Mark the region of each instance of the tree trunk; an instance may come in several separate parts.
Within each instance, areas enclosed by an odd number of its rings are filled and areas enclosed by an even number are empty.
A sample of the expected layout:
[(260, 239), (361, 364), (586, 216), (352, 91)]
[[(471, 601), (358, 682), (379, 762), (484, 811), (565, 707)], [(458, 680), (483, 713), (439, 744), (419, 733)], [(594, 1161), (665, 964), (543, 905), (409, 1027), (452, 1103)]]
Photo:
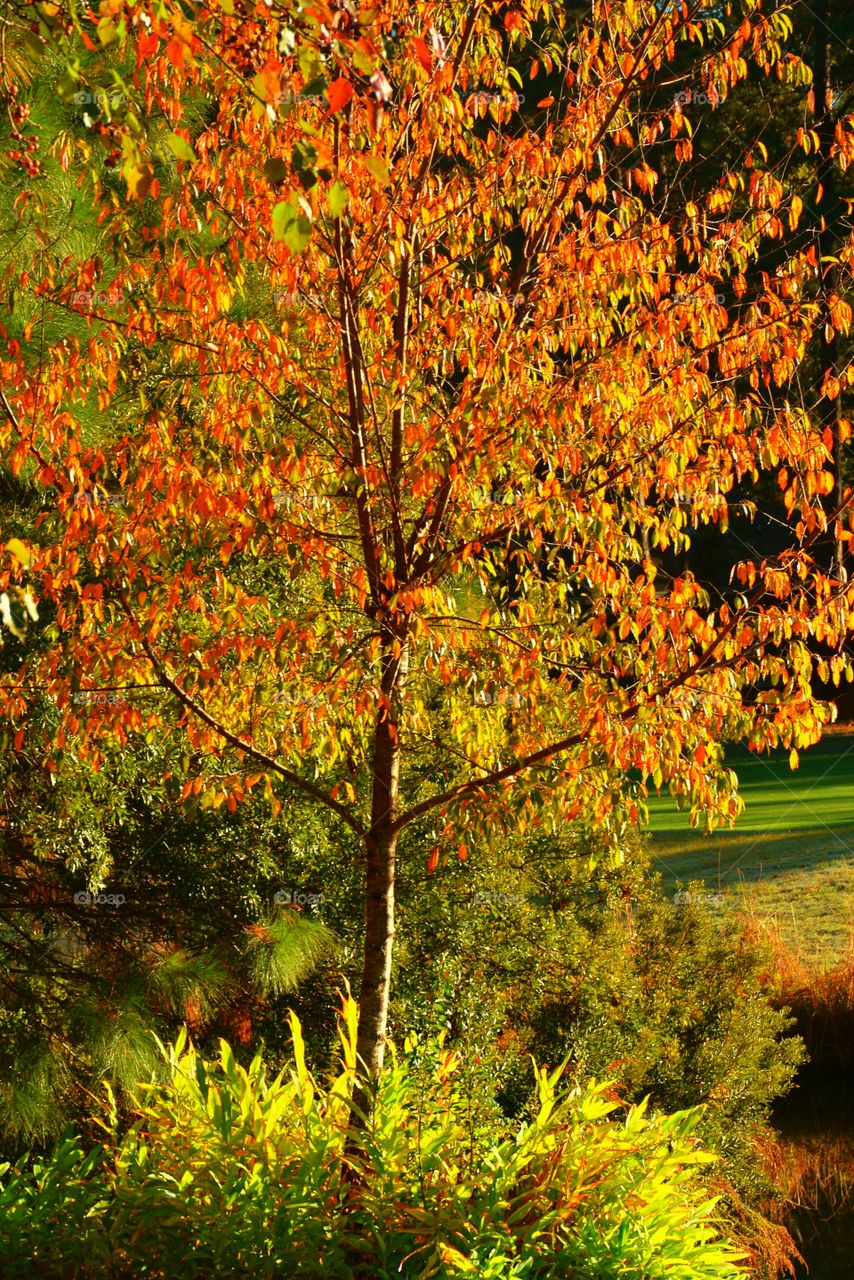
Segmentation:
[(383, 702), (376, 724), (371, 816), (371, 826), (365, 841), (365, 937), (363, 971), (360, 991), (357, 1051), (364, 1080), (354, 1093), (354, 1102), (363, 1112), (370, 1113), (373, 1093), (372, 1087), (383, 1064), (388, 1011), (395, 925), (395, 881), (398, 834), (393, 828), (398, 809), (400, 761), (398, 710), (408, 664), (408, 647), (405, 623), (402, 628), (386, 631), (386, 650), (383, 660), (381, 686)]
[(394, 934), (396, 849), (397, 836), (385, 830), (370, 836), (367, 843), (366, 860), (365, 937), (363, 971), (360, 993), (357, 1050), (362, 1068), (369, 1081), (375, 1077), (383, 1065), (388, 1009)]

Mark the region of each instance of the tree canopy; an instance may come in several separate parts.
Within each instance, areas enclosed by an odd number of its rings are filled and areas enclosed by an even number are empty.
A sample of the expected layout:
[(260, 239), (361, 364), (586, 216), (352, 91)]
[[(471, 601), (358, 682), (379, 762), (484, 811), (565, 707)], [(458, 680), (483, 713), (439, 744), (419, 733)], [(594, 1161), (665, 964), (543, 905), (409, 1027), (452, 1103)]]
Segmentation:
[[(814, 551), (828, 534), (844, 551), (854, 528), (834, 465), (848, 428), (810, 413), (795, 376), (815, 335), (846, 334), (852, 312), (838, 289), (813, 290), (825, 268), (816, 239), (797, 237), (804, 207), (748, 137), (739, 160), (678, 204), (659, 173), (691, 163), (691, 108), (683, 84), (717, 105), (750, 73), (806, 84), (782, 9), (597, 1), (582, 13), (536, 3), (270, 6), (219, 0), (188, 17), (180, 6), (108, 0), (95, 17), (43, 4), (41, 38), (65, 49), (64, 94), (95, 94), (100, 115), (88, 141), (58, 129), (42, 161), (74, 176), (79, 204), (96, 211), (97, 241), (80, 253), (54, 251), (47, 209), (25, 191), (17, 210), (44, 223), (40, 247), (10, 281), (27, 301), (4, 335), (1, 443), (12, 471), (34, 485), (41, 506), (31, 531), (8, 530), (1, 581), (8, 646), (0, 697), (20, 750), (36, 696), (59, 709), (46, 768), (71, 747), (96, 768), (110, 746), (180, 732), (186, 745), (182, 798), (232, 810), (257, 786), (278, 806), (299, 794), (360, 839), (367, 899), (358, 1050), (370, 1070), (381, 1065), (394, 924), (395, 870), (400, 834), (417, 823), (432, 868), (443, 854), (467, 858), (467, 832), (484, 824), (553, 825), (584, 812), (615, 836), (641, 818), (648, 787), (668, 784), (711, 822), (734, 818), (738, 800), (718, 744), (730, 738), (797, 749), (816, 741), (832, 710), (813, 693), (814, 639), (829, 645), (838, 679), (854, 617), (846, 576)], [(732, 592), (715, 600), (691, 572), (663, 575), (654, 554), (689, 547), (693, 529), (726, 531), (741, 484), (766, 477), (782, 496), (786, 536), (778, 553), (738, 563)], [(802, 129), (804, 154), (823, 146), (842, 169), (854, 150), (854, 132), (840, 119), (830, 140)], [(44, 328), (57, 314), (85, 318), (86, 336), (70, 325), (48, 344)], [(836, 398), (848, 372), (829, 367), (822, 396)], [(774, 268), (753, 269), (773, 248)]]

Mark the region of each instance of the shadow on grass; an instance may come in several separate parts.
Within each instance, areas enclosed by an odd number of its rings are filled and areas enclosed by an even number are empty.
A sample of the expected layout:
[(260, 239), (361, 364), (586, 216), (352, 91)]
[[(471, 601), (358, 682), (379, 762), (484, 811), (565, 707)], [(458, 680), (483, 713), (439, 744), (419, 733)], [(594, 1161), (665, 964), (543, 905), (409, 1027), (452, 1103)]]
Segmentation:
[(700, 832), (657, 833), (652, 837), (651, 849), (654, 866), (662, 875), (666, 886), (677, 881), (703, 880), (710, 884), (723, 886), (760, 881), (798, 871), (810, 871), (838, 864), (844, 869), (849, 863), (854, 870), (854, 820), (831, 830), (824, 828), (786, 832), (726, 831), (706, 835)]

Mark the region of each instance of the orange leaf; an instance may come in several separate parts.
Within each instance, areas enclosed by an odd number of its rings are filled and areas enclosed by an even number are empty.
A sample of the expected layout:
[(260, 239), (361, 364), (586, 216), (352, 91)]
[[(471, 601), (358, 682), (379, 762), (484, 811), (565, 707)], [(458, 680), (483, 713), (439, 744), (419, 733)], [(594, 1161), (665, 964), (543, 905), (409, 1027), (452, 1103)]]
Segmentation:
[(434, 846), (429, 854), (427, 862), (427, 871), (428, 875), (432, 875), (436, 869), (439, 858), (439, 850), (438, 846)]
[(326, 92), (331, 111), (336, 112), (341, 110), (350, 100), (353, 96), (353, 87), (350, 81), (343, 77), (334, 81), (327, 87)]
[(417, 57), (422, 66), (429, 72), (432, 70), (432, 58), (429, 48), (424, 39), (420, 37), (416, 37), (413, 42)]
[(164, 52), (166, 61), (179, 69), (183, 69), (185, 60), (186, 46), (180, 39), (174, 38), (167, 43)]

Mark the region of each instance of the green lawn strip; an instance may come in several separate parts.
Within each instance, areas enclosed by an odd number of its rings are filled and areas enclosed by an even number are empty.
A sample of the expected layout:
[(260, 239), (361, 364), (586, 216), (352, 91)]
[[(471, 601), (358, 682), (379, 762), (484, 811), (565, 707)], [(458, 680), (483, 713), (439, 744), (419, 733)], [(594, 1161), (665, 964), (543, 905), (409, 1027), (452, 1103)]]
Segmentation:
[(759, 921), (778, 926), (786, 940), (817, 964), (831, 964), (845, 954), (854, 920), (854, 735), (839, 734), (801, 754), (799, 769), (790, 772), (786, 751), (759, 757), (737, 748), (727, 751), (727, 763), (738, 773), (745, 809), (734, 830), (717, 831), (709, 835), (689, 826), (686, 812), (679, 812), (670, 796), (652, 797), (650, 805), (653, 862), (668, 894), (693, 881), (703, 881), (711, 892), (724, 894), (723, 910), (750, 908)]

